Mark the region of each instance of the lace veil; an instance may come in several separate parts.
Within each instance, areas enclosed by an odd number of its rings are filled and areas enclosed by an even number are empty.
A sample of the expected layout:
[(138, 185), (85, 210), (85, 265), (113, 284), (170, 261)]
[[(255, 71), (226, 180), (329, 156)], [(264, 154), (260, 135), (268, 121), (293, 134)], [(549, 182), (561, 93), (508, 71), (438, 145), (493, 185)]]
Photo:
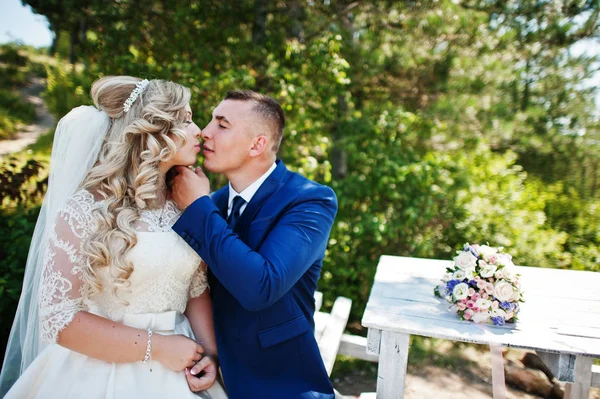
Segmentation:
[(48, 234), (52, 229), (59, 210), (79, 188), (82, 182), (96, 162), (111, 122), (107, 114), (91, 106), (80, 106), (71, 111), (59, 121), (56, 131), (51, 156), (49, 182), (48, 187), (33, 234), (26, 265), (21, 296), (9, 338), (0, 379), (0, 397), (4, 396), (16, 380), (43, 349), (40, 337), (39, 304), (39, 288), (42, 274), (44, 254), (48, 244)]

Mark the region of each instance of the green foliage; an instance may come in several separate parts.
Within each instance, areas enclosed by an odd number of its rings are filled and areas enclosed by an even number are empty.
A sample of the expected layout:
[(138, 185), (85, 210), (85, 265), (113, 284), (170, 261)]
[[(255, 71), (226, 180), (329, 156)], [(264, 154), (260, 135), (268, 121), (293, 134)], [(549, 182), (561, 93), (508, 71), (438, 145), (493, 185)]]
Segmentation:
[(31, 239), (40, 207), (43, 194), (46, 190), (47, 180), (47, 163), (38, 161), (30, 154), (5, 158), (0, 166), (0, 198), (2, 198), (0, 206), (0, 257), (0, 306), (0, 346), (5, 347), (21, 290), (22, 283), (27, 256)]
[(0, 139), (5, 139), (10, 138), (15, 131), (23, 124), (34, 122), (36, 115), (35, 106), (32, 104), (24, 101), (18, 93), (0, 89)]
[(88, 75), (80, 71), (75, 67), (68, 67), (60, 64), (56, 66), (47, 66), (47, 88), (42, 96), (45, 101), (48, 108), (57, 118), (61, 118), (73, 108), (82, 105), (88, 105), (92, 104), (89, 93), (93, 79)]

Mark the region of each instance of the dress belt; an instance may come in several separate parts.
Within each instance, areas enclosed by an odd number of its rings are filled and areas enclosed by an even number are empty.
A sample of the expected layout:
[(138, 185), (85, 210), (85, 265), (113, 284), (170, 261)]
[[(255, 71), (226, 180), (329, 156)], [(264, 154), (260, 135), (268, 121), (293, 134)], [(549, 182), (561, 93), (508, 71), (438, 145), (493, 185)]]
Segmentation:
[(184, 315), (176, 311), (168, 311), (161, 313), (124, 314), (122, 324), (135, 328), (143, 329), (147, 330), (148, 329), (155, 331), (173, 331), (176, 325), (184, 321)]

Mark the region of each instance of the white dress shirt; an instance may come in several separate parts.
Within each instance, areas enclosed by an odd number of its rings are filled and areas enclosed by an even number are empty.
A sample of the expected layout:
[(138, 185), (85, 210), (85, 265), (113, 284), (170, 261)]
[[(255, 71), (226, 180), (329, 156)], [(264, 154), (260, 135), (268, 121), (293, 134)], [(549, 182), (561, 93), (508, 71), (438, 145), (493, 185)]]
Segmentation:
[(274, 171), (276, 167), (276, 163), (273, 163), (269, 170), (263, 174), (260, 178), (255, 181), (240, 193), (237, 193), (229, 182), (229, 194), (227, 216), (229, 216), (231, 212), (234, 197), (240, 196), (246, 201), (240, 208), (240, 215), (243, 213), (247, 205), (258, 190), (262, 184), (270, 175)]

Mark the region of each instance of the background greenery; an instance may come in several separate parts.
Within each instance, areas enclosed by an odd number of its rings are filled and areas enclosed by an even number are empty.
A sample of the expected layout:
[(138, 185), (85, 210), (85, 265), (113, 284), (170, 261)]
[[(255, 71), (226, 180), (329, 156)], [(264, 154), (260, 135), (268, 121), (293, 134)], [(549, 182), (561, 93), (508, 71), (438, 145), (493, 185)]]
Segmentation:
[[(89, 102), (89, 85), (101, 75), (122, 74), (174, 80), (192, 88), (194, 114), (200, 127), (207, 123), (212, 109), (230, 88), (248, 88), (271, 95), (283, 105), (288, 121), (280, 157), (292, 169), (336, 189), (340, 208), (332, 233), (319, 288), (325, 295), (325, 308), (340, 294), (354, 299), (350, 329), (360, 332), (360, 319), (366, 303), (378, 258), (383, 254), (449, 259), (466, 241), (504, 246), (520, 265), (600, 271), (599, 110), (593, 99), (598, 86), (588, 82), (600, 65), (597, 55), (573, 55), (572, 45), (584, 39), (598, 45), (600, 13), (599, 0), (531, 0), (509, 1), (476, 0), (402, 1), (296, 0), (281, 2), (266, 0), (216, 1), (140, 1), (27, 0), (35, 11), (47, 17), (57, 37), (49, 51), (57, 61), (45, 65), (48, 86), (44, 98), (58, 119), (76, 105)], [(3, 197), (0, 215), (0, 326), (7, 332), (17, 298), (30, 236), (43, 191), (51, 136), (46, 136), (31, 153), (21, 154), (17, 160), (3, 159), (1, 190), (32, 191), (19, 202), (15, 193)], [(224, 183), (222, 177), (212, 176), (214, 188)], [(25, 62), (18, 57), (4, 69)], [(12, 94), (2, 91), (0, 97), (9, 99)], [(22, 80), (16, 72), (13, 87)], [(15, 107), (10, 117), (22, 114)]]

